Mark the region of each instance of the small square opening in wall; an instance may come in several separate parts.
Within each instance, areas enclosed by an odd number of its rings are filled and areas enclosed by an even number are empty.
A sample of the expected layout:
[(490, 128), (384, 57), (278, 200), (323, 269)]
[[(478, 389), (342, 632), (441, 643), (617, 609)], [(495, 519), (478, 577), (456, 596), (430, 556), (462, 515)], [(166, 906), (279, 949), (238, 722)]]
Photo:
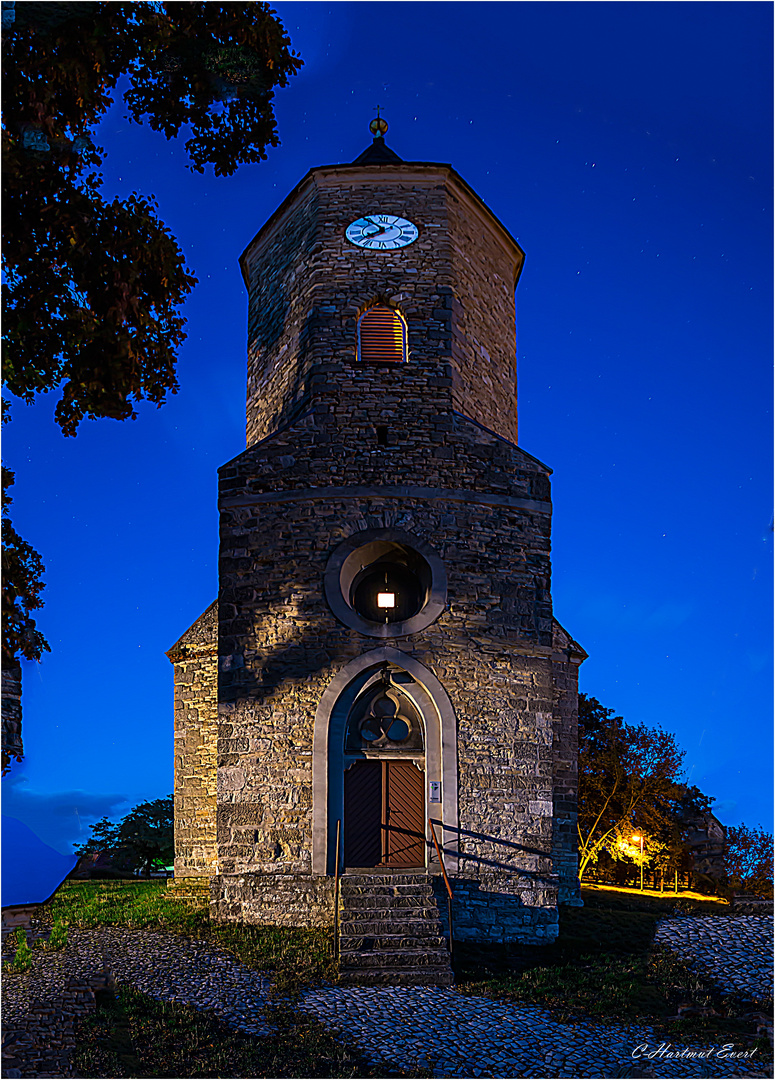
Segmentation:
[(384, 425), (380, 425), (376, 427), (377, 441), (378, 445), (385, 446), (387, 445), (388, 428)]

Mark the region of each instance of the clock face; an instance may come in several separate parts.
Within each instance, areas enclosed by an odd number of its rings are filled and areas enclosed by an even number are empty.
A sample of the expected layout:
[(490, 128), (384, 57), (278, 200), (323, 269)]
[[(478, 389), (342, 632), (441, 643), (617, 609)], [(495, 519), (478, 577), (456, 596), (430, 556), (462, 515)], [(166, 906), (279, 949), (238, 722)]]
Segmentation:
[(376, 251), (394, 250), (411, 244), (418, 236), (418, 229), (413, 223), (401, 217), (387, 214), (371, 214), (353, 221), (347, 228), (345, 235), (350, 242), (358, 246)]

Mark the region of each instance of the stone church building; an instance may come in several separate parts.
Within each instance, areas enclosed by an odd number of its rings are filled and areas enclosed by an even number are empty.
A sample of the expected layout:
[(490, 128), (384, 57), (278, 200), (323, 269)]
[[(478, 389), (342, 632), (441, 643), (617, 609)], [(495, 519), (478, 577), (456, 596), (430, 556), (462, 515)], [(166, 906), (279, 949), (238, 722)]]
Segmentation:
[[(352, 163), (313, 167), (259, 230), (240, 259), (248, 295), (247, 448), (219, 470), (220, 545), (218, 598), (168, 652), (175, 671), (175, 885), (209, 878), (211, 913), (219, 919), (298, 926), (333, 926), (338, 857), (343, 898), (373, 890), (388, 897), (416, 885), (426, 898), (441, 895), (441, 852), (451, 889), (455, 939), (544, 943), (557, 936), (557, 902), (578, 902), (576, 835), (577, 672), (586, 654), (552, 616), (550, 470), (517, 443), (515, 290), (525, 254), (501, 222), (449, 164), (403, 161), (384, 143), (385, 120), (372, 121), (373, 143)], [(394, 918), (384, 909), (381, 929), (388, 935)]]

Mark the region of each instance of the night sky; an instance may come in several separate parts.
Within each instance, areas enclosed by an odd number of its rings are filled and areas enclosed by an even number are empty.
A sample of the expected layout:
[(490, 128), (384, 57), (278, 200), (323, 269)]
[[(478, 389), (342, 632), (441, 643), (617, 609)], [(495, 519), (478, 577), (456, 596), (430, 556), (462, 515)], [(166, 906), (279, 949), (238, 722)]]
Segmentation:
[(64, 439), (52, 421), (56, 392), (29, 407), (14, 402), (3, 455), (17, 475), (12, 514), (16, 528), (44, 557), (47, 585), (38, 621), (53, 650), (40, 664), (24, 663), (24, 761), (3, 781), (4, 813), (22, 819), (47, 843), (65, 853), (103, 813), (116, 819), (137, 803), (172, 791), (172, 668), (164, 653), (217, 595), (216, 468), (244, 449), (246, 297), (236, 258), (261, 225), (310, 166), (353, 160), (370, 142), (368, 124), (378, 103), (391, 126), (386, 141), (403, 159), (450, 162), (501, 219), (528, 254), (517, 293), (520, 445), (554, 469), (553, 591), (556, 616), (588, 652), (580, 687), (633, 723), (662, 726), (676, 734), (690, 780), (715, 799), (724, 823), (771, 826), (773, 749), (771, 716), (772, 6), (768, 3), (691, 3), (281, 3), (276, 6), (307, 66), (276, 101), (282, 144), (262, 163), (221, 179), (189, 173), (182, 147), (126, 120), (119, 101), (101, 126), (106, 194), (153, 193), (200, 282), (185, 308), (189, 335), (179, 359), (180, 393), (160, 409), (140, 403), (136, 422), (86, 421), (75, 439)]

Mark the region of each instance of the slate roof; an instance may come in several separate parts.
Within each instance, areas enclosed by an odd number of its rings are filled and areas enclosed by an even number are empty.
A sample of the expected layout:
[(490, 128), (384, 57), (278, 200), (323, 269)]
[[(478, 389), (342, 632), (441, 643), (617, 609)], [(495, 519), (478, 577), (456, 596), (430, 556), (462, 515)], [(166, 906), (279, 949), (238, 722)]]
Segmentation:
[(377, 165), (387, 163), (401, 163), (403, 160), (391, 149), (386, 145), (383, 136), (379, 135), (374, 137), (372, 144), (350, 164), (356, 165)]

